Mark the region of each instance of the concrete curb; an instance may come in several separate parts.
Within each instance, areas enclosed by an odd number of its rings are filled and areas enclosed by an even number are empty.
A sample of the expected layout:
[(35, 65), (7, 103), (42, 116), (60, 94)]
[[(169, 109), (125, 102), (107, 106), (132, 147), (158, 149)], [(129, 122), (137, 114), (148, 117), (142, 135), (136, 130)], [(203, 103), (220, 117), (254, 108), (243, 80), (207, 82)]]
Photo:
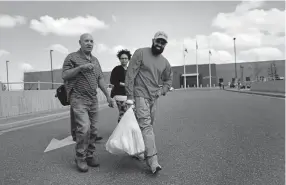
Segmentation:
[(245, 91), (233, 90), (223, 89), (226, 91), (235, 92), (242, 93), (251, 94), (258, 95), (267, 96), (274, 97), (285, 98), (285, 95), (281, 94), (273, 94), (261, 92), (253, 91)]
[[(69, 111), (65, 111), (67, 112), (64, 112), (53, 114), (42, 116), (37, 117), (36, 114), (34, 118), (25, 120), (18, 121), (2, 124), (0, 124), (0, 132), (4, 132), (9, 130), (13, 130), (21, 127), (25, 127), (42, 124), (58, 120), (63, 119), (69, 118)], [(103, 105), (99, 105), (99, 110), (101, 110), (108, 107), (108, 104), (101, 104)]]

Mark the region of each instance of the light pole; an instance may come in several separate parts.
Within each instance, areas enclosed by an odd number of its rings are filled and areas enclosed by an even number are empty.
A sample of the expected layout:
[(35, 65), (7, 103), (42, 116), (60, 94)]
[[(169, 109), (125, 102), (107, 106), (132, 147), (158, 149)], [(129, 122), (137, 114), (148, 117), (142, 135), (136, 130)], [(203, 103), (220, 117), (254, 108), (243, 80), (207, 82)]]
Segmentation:
[(53, 88), (53, 72), (52, 59), (52, 54), (53, 50), (50, 50), (50, 54), (51, 66), (51, 72), (52, 86), (52, 90)]
[(7, 82), (8, 92), (9, 90), (9, 77), (8, 70), (9, 72), (8, 68), (8, 65), (9, 61), (6, 61), (6, 68), (7, 78)]
[(234, 42), (234, 50), (235, 64), (235, 80), (237, 80), (237, 75), (236, 62), (236, 46), (235, 42), (236, 38), (233, 38)]

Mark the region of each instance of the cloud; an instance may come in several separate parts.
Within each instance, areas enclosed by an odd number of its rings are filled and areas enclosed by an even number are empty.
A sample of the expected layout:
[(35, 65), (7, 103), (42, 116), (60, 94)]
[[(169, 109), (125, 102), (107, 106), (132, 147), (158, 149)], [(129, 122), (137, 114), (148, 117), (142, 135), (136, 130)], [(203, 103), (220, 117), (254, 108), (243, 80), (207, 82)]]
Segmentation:
[(263, 4), (261, 1), (250, 1), (252, 2), (245, 1), (238, 5), (235, 12), (227, 13), (219, 13), (214, 19), (211, 26), (224, 30), (228, 33), (233, 35), (233, 36), (239, 33), (248, 33), (249, 31), (254, 29), (267, 32), (270, 34), (276, 35), (280, 33), (285, 33), (285, 10), (283, 11), (279, 10), (275, 8), (269, 10), (257, 9), (252, 8), (257, 8)]
[(117, 54), (118, 51), (123, 49), (127, 49), (128, 48), (122, 45), (118, 45), (113, 47), (112, 46), (111, 53), (113, 54)]
[(42, 34), (43, 35), (53, 34), (61, 36), (78, 36), (84, 33), (91, 33), (95, 31), (96, 30), (102, 29), (106, 29), (109, 27), (104, 22), (97, 19), (96, 17), (92, 16), (88, 16), (84, 17), (80, 16), (73, 18), (64, 18), (54, 19), (54, 18), (47, 15), (45, 16), (40, 17), (40, 20), (36, 20), (34, 19), (30, 21), (30, 28)]
[(245, 59), (249, 61), (262, 60), (270, 60), (281, 59), (285, 57), (284, 55), (279, 49), (271, 47), (262, 47), (260, 48), (254, 48), (249, 50), (243, 51), (239, 53), (240, 57)]
[(19, 63), (20, 70), (24, 71), (25, 72), (33, 71), (34, 69), (32, 65), (28, 63), (21, 63), (20, 65)]
[(253, 61), (260, 60), (270, 60), (285, 59), (285, 53), (281, 49), (285, 44), (285, 10), (282, 11), (274, 8), (267, 10), (263, 10), (264, 1), (243, 1), (237, 5), (234, 12), (225, 13), (221, 12), (212, 20), (212, 26), (215, 30), (208, 35), (195, 35), (197, 36), (170, 40), (163, 54), (170, 60), (171, 65), (184, 65), (183, 54), (183, 45), (189, 50), (185, 60), (187, 64), (196, 64), (196, 41), (198, 44), (198, 64), (208, 63), (208, 50), (212, 51), (211, 61), (215, 63), (227, 63), (234, 62), (234, 37), (236, 38), (235, 43), (237, 53), (237, 62)]
[(112, 18), (113, 22), (117, 22), (117, 17), (114, 15), (112, 15)]
[(95, 51), (98, 53), (102, 53), (108, 51), (109, 49), (107, 45), (99, 43), (99, 45), (98, 43), (95, 47)]
[(5, 15), (1, 14), (0, 17), (0, 27), (5, 28), (12, 28), (18, 25), (21, 25), (26, 23), (26, 18), (22, 16), (15, 16)]
[(56, 44), (52, 45), (48, 48), (53, 50), (56, 51), (57, 51), (63, 54), (68, 54), (68, 49), (62, 45), (60, 44)]
[(10, 54), (11, 53), (5, 50), (1, 50), (0, 48), (0, 57), (2, 57), (2, 56)]

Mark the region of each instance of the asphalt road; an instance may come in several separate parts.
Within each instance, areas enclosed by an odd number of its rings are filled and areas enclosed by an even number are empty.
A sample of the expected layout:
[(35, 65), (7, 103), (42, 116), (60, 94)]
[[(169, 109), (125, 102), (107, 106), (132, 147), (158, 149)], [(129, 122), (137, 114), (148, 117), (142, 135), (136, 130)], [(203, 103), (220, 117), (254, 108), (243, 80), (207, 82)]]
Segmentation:
[(74, 162), (74, 144), (47, 153), (43, 153), (52, 138), (63, 139), (69, 135), (69, 120), (65, 119), (9, 132), (0, 135), (0, 173), (1, 185), (85, 185), (93, 185), (97, 184), (104, 185), (155, 185), (270, 185), (280, 185), (285, 184), (284, 158), (285, 124), (285, 99), (215, 90), (195, 91), (188, 91), (176, 91), (160, 99), (155, 127), (156, 141), (159, 154), (159, 161), (163, 168), (156, 177), (149, 174), (144, 162), (137, 161), (127, 156), (116, 156), (108, 153), (105, 149), (105, 143), (116, 125), (117, 113), (116, 109), (107, 108), (100, 112), (100, 122), (98, 126), (100, 133), (105, 139), (98, 144), (98, 154), (101, 164), (101, 168), (92, 168), (86, 173), (80, 173), (76, 170)]

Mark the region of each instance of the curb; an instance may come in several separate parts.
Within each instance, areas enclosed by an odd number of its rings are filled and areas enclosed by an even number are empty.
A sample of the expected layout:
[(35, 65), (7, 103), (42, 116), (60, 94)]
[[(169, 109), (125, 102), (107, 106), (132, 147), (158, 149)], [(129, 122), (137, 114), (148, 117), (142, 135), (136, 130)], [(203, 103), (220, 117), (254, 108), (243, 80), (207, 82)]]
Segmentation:
[(251, 94), (258, 95), (267, 96), (274, 97), (285, 98), (285, 95), (281, 94), (270, 94), (261, 92), (247, 91), (241, 91), (229, 90), (225, 89), (225, 91), (233, 92), (242, 93)]
[[(16, 121), (11, 123), (0, 124), (0, 132), (4, 132), (7, 130), (15, 129), (19, 127), (26, 127), (40, 124), (41, 123), (43, 124), (62, 119), (65, 119), (70, 117), (69, 115), (69, 111), (64, 112), (60, 113), (59, 113), (47, 115), (43, 116), (35, 117), (34, 118), (20, 121)], [(103, 105), (99, 105), (99, 111), (103, 109), (108, 107), (108, 104), (101, 104)]]

